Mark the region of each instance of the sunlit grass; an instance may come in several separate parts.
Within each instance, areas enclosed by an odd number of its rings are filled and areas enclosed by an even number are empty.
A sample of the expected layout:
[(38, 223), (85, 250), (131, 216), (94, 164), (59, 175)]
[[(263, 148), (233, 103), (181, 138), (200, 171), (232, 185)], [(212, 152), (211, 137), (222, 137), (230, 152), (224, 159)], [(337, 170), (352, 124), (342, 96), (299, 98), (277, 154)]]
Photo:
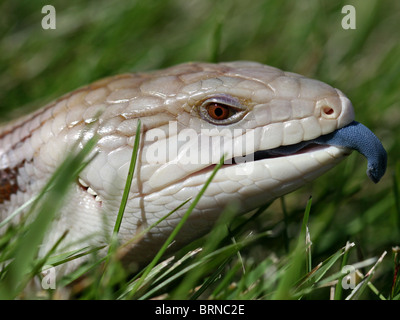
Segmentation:
[[(40, 275), (43, 267), (63, 264), (82, 256), (87, 256), (87, 262), (72, 273), (68, 274), (57, 280), (55, 289), (37, 286), (33, 294), (31, 291), (27, 298), (60, 297), (62, 290), (69, 287), (68, 294), (61, 297), (74, 299), (78, 297), (86, 299), (147, 299), (157, 297), (172, 299), (284, 299), (307, 299), (322, 291), (328, 291), (330, 299), (359, 299), (367, 290), (378, 299), (400, 299), (400, 287), (397, 275), (399, 267), (398, 248), (393, 250), (393, 285), (387, 293), (380, 292), (372, 281), (372, 277), (381, 264), (387, 252), (383, 252), (379, 258), (375, 257), (352, 264), (348, 264), (349, 251), (356, 249), (356, 243), (347, 243), (323, 261), (314, 261), (312, 256), (313, 236), (309, 220), (313, 201), (308, 201), (298, 235), (291, 240), (289, 253), (279, 258), (272, 252), (257, 262), (250, 256), (240, 254), (242, 250), (262, 239), (273, 239), (276, 235), (273, 230), (276, 226), (257, 234), (250, 234), (246, 225), (260, 218), (269, 209), (269, 204), (256, 211), (245, 220), (234, 219), (237, 212), (235, 205), (229, 206), (222, 212), (219, 221), (207, 237), (185, 248), (173, 258), (161, 260), (165, 250), (172, 241), (195, 206), (218, 170), (217, 166), (175, 229), (152, 261), (143, 269), (136, 274), (127, 274), (117, 257), (117, 244), (111, 236), (107, 257), (91, 255), (97, 248), (54, 254), (65, 233), (45, 256), (38, 259), (37, 254), (38, 245), (43, 238), (49, 224), (44, 224), (41, 215), (50, 220), (49, 213), (55, 214), (62, 203), (66, 188), (65, 179), (68, 174), (71, 183), (75, 181), (85, 157), (93, 147), (93, 142), (74, 157), (68, 157), (38, 198), (37, 219), (15, 227), (9, 224), (8, 243), (4, 243), (0, 261), (4, 264), (0, 272), (0, 297), (4, 299), (25, 297), (27, 283), (42, 281), (43, 275)], [(131, 166), (135, 163), (135, 155), (138, 151), (137, 143), (132, 156)], [(58, 193), (57, 201), (49, 200), (54, 198), (54, 192)], [(365, 275), (359, 271), (369, 267)], [(129, 192), (129, 180), (124, 191)], [(71, 177), (70, 172), (76, 172)]]
[[(29, 209), (27, 213), (16, 227), (10, 226), (10, 233), (6, 233), (7, 241), (2, 243), (3, 247), (0, 254), (0, 261), (2, 264), (0, 274), (0, 298), (5, 299), (15, 298), (23, 291), (28, 283), (46, 264), (47, 260), (64, 238), (66, 234), (61, 235), (59, 239), (53, 247), (44, 257), (38, 258), (37, 254), (40, 246), (44, 239), (47, 230), (61, 208), (69, 187), (83, 168), (85, 164), (85, 158), (93, 148), (96, 142), (96, 138), (92, 138), (76, 156), (70, 155), (57, 170), (42, 191), (37, 197)], [(29, 222), (29, 218), (34, 221)]]

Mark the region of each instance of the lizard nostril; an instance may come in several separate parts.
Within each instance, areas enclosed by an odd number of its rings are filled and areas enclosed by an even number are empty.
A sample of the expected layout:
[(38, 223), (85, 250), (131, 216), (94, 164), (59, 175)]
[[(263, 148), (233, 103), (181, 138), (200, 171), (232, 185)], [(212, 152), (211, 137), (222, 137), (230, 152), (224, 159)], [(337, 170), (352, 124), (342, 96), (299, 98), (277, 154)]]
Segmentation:
[(329, 106), (323, 106), (322, 109), (322, 113), (325, 115), (329, 116), (334, 114), (334, 109)]
[(337, 119), (339, 116), (341, 112), (341, 108), (339, 103), (338, 102), (340, 101), (332, 101), (328, 97), (317, 102), (316, 109), (317, 114), (316, 115), (329, 120)]

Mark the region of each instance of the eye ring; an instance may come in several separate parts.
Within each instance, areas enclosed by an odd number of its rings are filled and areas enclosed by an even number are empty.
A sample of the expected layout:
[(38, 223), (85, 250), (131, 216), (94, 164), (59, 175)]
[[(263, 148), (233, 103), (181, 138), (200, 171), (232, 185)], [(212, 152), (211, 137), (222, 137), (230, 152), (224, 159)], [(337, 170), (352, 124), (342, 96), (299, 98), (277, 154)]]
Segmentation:
[(228, 125), (236, 122), (242, 119), (246, 112), (246, 107), (242, 105), (238, 99), (229, 95), (217, 95), (209, 98), (205, 100), (200, 104), (199, 109), (200, 116), (205, 120), (213, 124), (220, 125)]

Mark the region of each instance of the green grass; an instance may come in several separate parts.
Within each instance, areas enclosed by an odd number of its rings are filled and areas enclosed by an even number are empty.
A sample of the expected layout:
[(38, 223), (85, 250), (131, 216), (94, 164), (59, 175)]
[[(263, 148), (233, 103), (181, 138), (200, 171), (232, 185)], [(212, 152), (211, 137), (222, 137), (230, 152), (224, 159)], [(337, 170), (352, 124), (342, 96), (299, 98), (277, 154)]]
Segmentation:
[(42, 258), (37, 258), (39, 247), (43, 240), (46, 232), (62, 206), (64, 197), (72, 183), (76, 181), (77, 176), (84, 166), (82, 166), (90, 160), (85, 160), (85, 158), (93, 148), (96, 142), (96, 138), (92, 138), (76, 156), (69, 156), (57, 170), (53, 176), (35, 200), (26, 215), (21, 219), (21, 223), (15, 227), (11, 226), (3, 237), (1, 245), (0, 262), (2, 265), (0, 272), (0, 299), (11, 299), (16, 297), (23, 292), (29, 281), (41, 271), (43, 267), (49, 264), (48, 260), (65, 236), (64, 233), (50, 251)]
[[(396, 30), (400, 29), (400, 3), (386, 0), (340, 1), (319, 0), (305, 1), (276, 0), (264, 1), (153, 0), (125, 2), (72, 0), (67, 2), (53, 1), (57, 14), (57, 28), (54, 32), (41, 30), (41, 9), (46, 1), (5, 1), (0, 4), (0, 120), (5, 121), (34, 109), (69, 91), (102, 77), (125, 72), (156, 69), (187, 61), (254, 60), (324, 81), (342, 90), (353, 102), (357, 120), (371, 128), (381, 139), (388, 152), (389, 162), (387, 174), (376, 186), (365, 176), (366, 162), (360, 155), (354, 154), (334, 169), (314, 182), (254, 213), (232, 219), (233, 209), (228, 207), (221, 217), (221, 222), (211, 234), (184, 248), (170, 264), (161, 262), (148, 269), (147, 274), (126, 275), (116, 259), (110, 258), (103, 281), (98, 281), (104, 273), (103, 261), (87, 248), (39, 261), (31, 254), (22, 260), (23, 235), (32, 234), (32, 247), (40, 240), (45, 228), (9, 227), (8, 232), (0, 238), (0, 262), (9, 261), (13, 256), (20, 265), (12, 275), (10, 267), (1, 265), (0, 282), (13, 290), (0, 289), (2, 298), (27, 297), (22, 288), (33, 274), (46, 264), (55, 265), (84, 254), (92, 256), (90, 262), (69, 276), (58, 280), (57, 289), (69, 284), (69, 290), (43, 290), (37, 297), (44, 298), (121, 299), (126, 298), (147, 299), (151, 297), (229, 299), (274, 299), (278, 298), (309, 299), (400, 299), (398, 246), (400, 241), (400, 99), (400, 44)], [(342, 266), (355, 265), (366, 278), (358, 278), (358, 285), (353, 292), (342, 288)], [(357, 30), (341, 29), (341, 8), (346, 4), (353, 4), (357, 11)], [(60, 203), (48, 203), (54, 210), (44, 212), (51, 215)], [(48, 192), (64, 192), (61, 187)], [(72, 171), (80, 169), (74, 163)], [(306, 243), (306, 233), (312, 241)]]

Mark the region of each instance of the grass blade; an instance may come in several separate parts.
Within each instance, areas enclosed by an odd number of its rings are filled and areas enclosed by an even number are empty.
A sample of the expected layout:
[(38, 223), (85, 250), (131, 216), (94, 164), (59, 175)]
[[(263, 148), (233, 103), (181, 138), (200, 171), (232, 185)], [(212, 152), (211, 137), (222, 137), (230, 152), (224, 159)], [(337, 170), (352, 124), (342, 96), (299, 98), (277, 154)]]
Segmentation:
[[(30, 225), (23, 237), (20, 238), (16, 246), (14, 259), (10, 264), (7, 272), (0, 282), (0, 299), (14, 299), (25, 286), (29, 280), (28, 276), (33, 268), (32, 264), (38, 251), (40, 244), (44, 238), (47, 229), (61, 208), (63, 201), (68, 189), (75, 179), (82, 168), (82, 164), (93, 148), (98, 138), (94, 137), (74, 156), (68, 156), (55, 173), (42, 191), (41, 196), (36, 199), (28, 215), (35, 214), (37, 215)], [(42, 205), (37, 209), (39, 201)]]
[(210, 176), (188, 209), (183, 216), (178, 224), (173, 231), (166, 240), (161, 248), (145, 270), (143, 274), (132, 290), (133, 295), (140, 287), (153, 267), (154, 267), (165, 252), (167, 248), (176, 236), (179, 231), (188, 218), (195, 207), (211, 182), (215, 176), (217, 172), (224, 162), (224, 158), (223, 156), (219, 163), (215, 167)]
[[(337, 300), (341, 300), (342, 296), (343, 287), (341, 283), (341, 281), (338, 281), (337, 285), (336, 283), (334, 299)], [(349, 254), (349, 250), (346, 250), (346, 251), (343, 256), (341, 267), (341, 271), (347, 265), (348, 261)], [(346, 249), (347, 248), (351, 245), (354, 246), (354, 243), (350, 244), (349, 241), (346, 245)]]
[(400, 292), (400, 253), (400, 247), (396, 247), (392, 248), (393, 256), (394, 268), (394, 272), (391, 290), (390, 296), (391, 298), (392, 299), (397, 296)]
[(140, 138), (141, 122), (138, 118), (137, 125), (136, 134), (133, 149), (130, 164), (127, 178), (125, 187), (117, 217), (114, 227), (113, 234), (114, 238), (118, 234), (121, 224), (122, 220), (129, 194), (136, 165), (139, 146)]
[(352, 291), (346, 298), (345, 300), (354, 300), (360, 297), (363, 292), (367, 286), (369, 284), (370, 280), (375, 272), (377, 267), (383, 260), (383, 259), (387, 252), (385, 251), (380, 257), (375, 264), (369, 271), (364, 278)]
[[(104, 267), (104, 270), (106, 270), (108, 266), (110, 261), (110, 257), (114, 254), (118, 244), (118, 235), (124, 214), (132, 183), (133, 178), (139, 149), (140, 136), (141, 126), (141, 122), (138, 118), (136, 132), (128, 173), (125, 186), (116, 220), (114, 226), (113, 232), (110, 241)], [(104, 271), (101, 282), (99, 283), (103, 283), (105, 273)]]
[(311, 240), (310, 233), (308, 227), (309, 216), (310, 214), (312, 202), (312, 198), (310, 197), (307, 203), (305, 211), (304, 216), (301, 233), (299, 240), (300, 241), (305, 241), (306, 265), (306, 273), (310, 273), (312, 269), (312, 265), (311, 246), (312, 245)]
[(293, 289), (296, 283), (301, 277), (301, 273), (304, 272), (304, 252), (306, 252), (306, 268), (310, 268), (311, 262), (310, 253), (309, 249), (307, 249), (309, 245), (306, 240), (307, 230), (308, 221), (311, 208), (312, 199), (310, 197), (307, 203), (303, 219), (300, 235), (297, 244), (296, 248), (292, 251), (291, 256), (291, 263), (284, 272), (281, 278), (277, 289), (272, 299), (282, 300), (283, 299), (290, 299), (294, 298), (294, 294)]

